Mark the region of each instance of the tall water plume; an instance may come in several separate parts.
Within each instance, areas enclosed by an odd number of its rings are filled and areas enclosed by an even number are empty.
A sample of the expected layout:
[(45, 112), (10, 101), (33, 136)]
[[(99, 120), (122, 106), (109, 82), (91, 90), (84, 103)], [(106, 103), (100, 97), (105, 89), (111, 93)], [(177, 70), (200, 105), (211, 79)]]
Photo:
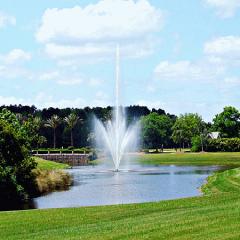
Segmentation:
[(116, 77), (115, 82), (116, 80), (115, 91), (115, 106), (112, 115), (112, 119), (105, 122), (103, 122), (98, 119), (96, 120), (95, 129), (98, 143), (105, 148), (105, 149), (109, 154), (112, 161), (114, 165), (114, 170), (117, 171), (119, 170), (120, 163), (127, 151), (134, 150), (129, 148), (136, 146), (138, 127), (138, 123), (135, 123), (128, 125), (126, 119), (126, 115), (124, 109), (120, 104), (120, 53), (119, 46), (117, 46), (116, 53)]

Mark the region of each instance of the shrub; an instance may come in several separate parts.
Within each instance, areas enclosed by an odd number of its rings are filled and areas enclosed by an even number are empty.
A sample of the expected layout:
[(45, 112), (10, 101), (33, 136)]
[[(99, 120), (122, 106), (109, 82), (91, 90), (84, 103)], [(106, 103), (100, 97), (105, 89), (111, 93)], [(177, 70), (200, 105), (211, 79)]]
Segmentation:
[(40, 195), (46, 193), (54, 191), (65, 190), (67, 190), (70, 186), (72, 184), (72, 180), (71, 176), (67, 173), (63, 171), (57, 170), (53, 171), (43, 170), (34, 170), (34, 174), (36, 175), (36, 195)]
[(202, 146), (201, 145), (201, 138), (200, 136), (196, 136), (192, 138), (191, 143), (192, 144), (191, 151), (193, 152), (197, 152), (201, 151)]
[(211, 139), (208, 141), (208, 145), (207, 150), (210, 152), (239, 152), (240, 150), (240, 138), (221, 138), (219, 139)]

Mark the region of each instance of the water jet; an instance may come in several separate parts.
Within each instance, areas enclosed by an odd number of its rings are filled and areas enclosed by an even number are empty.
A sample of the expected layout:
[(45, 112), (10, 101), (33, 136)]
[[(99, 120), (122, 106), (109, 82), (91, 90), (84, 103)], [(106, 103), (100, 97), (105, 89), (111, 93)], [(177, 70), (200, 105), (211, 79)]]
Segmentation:
[(121, 161), (126, 153), (130, 146), (133, 146), (136, 141), (137, 137), (138, 123), (136, 122), (127, 126), (126, 115), (124, 109), (120, 104), (120, 50), (117, 44), (116, 53), (116, 62), (115, 97), (115, 105), (113, 111), (113, 118), (105, 122), (105, 123), (97, 119), (95, 124), (95, 128), (96, 134), (98, 140), (110, 154), (110, 156), (114, 165), (114, 171), (118, 172)]

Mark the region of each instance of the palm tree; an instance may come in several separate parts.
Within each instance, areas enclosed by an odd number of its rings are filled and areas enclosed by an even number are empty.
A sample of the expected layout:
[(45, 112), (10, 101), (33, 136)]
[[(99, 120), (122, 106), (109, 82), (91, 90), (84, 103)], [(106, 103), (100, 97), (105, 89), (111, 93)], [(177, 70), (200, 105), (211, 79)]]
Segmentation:
[(79, 121), (81, 121), (83, 120), (79, 118), (75, 113), (71, 113), (69, 116), (64, 118), (65, 123), (66, 123), (68, 128), (70, 129), (71, 133), (71, 146), (74, 146), (73, 131), (74, 128)]
[(56, 130), (58, 126), (59, 126), (61, 122), (61, 118), (56, 115), (53, 115), (51, 118), (46, 121), (45, 126), (46, 127), (52, 128), (53, 130), (53, 132), (54, 148), (56, 148)]
[(37, 129), (38, 131), (40, 129), (43, 123), (41, 118), (37, 116), (33, 118), (33, 122)]

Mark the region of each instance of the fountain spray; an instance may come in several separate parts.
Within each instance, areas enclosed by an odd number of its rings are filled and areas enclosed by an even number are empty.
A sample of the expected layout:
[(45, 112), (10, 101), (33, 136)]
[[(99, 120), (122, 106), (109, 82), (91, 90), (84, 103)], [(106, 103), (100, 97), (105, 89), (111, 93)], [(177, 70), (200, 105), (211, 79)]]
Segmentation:
[(119, 171), (119, 167), (122, 159), (127, 150), (129, 150), (130, 146), (133, 146), (137, 139), (138, 123), (135, 123), (131, 125), (127, 126), (125, 112), (124, 114), (124, 109), (120, 105), (120, 49), (118, 44), (116, 50), (116, 58), (115, 95), (115, 106), (113, 112), (113, 118), (104, 123), (97, 119), (95, 123), (95, 130), (97, 139), (101, 144), (99, 145), (104, 145), (104, 147), (110, 155), (114, 165), (114, 171)]

